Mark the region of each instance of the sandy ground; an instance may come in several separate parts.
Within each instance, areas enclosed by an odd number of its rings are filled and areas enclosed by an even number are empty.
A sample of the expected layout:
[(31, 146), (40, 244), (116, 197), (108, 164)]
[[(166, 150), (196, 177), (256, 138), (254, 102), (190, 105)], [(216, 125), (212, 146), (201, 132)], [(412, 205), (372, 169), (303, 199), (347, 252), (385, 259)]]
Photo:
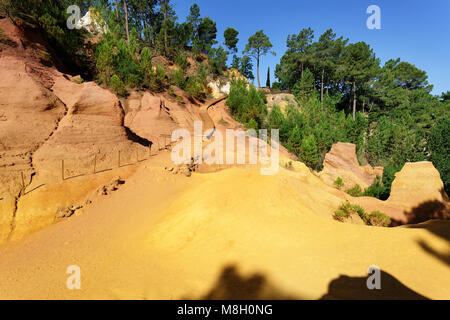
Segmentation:
[[(276, 298), (313, 299), (324, 297), (339, 298), (372, 297), (365, 284), (367, 266), (376, 265), (383, 269), (384, 298), (416, 298), (420, 295), (429, 298), (450, 299), (450, 272), (448, 257), (450, 223), (437, 221), (414, 228), (379, 228), (340, 223), (331, 219), (331, 214), (341, 200), (317, 178), (299, 165), (295, 171), (281, 169), (277, 175), (263, 176), (255, 169), (232, 168), (214, 173), (196, 174), (189, 178), (167, 172), (162, 166), (169, 156), (168, 152), (145, 162), (115, 193), (99, 198), (81, 214), (70, 218), (39, 231), (19, 241), (10, 243), (0, 249), (0, 299), (123, 299)], [(75, 264), (81, 268), (81, 290), (70, 290), (66, 288), (67, 267)]]

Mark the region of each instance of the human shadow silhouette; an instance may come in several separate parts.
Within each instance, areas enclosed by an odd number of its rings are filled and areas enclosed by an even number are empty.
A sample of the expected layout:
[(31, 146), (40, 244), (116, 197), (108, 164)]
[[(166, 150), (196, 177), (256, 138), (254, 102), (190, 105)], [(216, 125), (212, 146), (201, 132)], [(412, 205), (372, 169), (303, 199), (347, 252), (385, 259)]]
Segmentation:
[(299, 299), (283, 293), (279, 290), (275, 289), (274, 286), (270, 285), (266, 277), (260, 273), (255, 273), (246, 277), (239, 274), (237, 267), (232, 265), (224, 267), (216, 282), (210, 290), (203, 296), (199, 299), (210, 300), (286, 300)]
[(424, 229), (433, 234), (443, 239), (447, 242), (449, 249), (444, 253), (440, 252), (433, 248), (431, 244), (426, 242), (422, 239), (418, 240), (418, 243), (422, 248), (424, 250), (431, 255), (440, 260), (450, 266), (450, 221), (444, 221), (432, 220), (425, 223), (418, 224), (414, 225), (408, 225), (404, 227), (411, 228), (417, 228)]
[(342, 275), (330, 282), (328, 288), (328, 292), (319, 299), (324, 300), (427, 300), (428, 298), (414, 291), (406, 286), (387, 272), (381, 270), (381, 289), (368, 289), (367, 284), (367, 277), (351, 277), (344, 275)]

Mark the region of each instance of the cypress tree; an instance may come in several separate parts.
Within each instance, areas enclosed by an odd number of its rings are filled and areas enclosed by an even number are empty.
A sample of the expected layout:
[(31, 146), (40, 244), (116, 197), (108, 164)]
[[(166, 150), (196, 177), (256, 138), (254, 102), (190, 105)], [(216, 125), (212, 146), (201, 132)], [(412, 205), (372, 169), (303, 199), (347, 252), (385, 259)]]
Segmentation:
[(271, 87), (270, 76), (270, 67), (268, 67), (267, 76), (266, 87), (270, 88)]

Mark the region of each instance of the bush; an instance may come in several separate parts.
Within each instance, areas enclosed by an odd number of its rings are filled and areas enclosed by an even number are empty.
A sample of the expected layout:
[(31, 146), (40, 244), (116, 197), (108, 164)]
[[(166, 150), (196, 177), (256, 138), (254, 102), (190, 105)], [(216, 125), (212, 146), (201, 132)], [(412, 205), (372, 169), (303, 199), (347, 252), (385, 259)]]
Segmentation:
[(436, 168), (439, 172), (444, 184), (445, 191), (450, 195), (450, 157), (449, 159), (450, 151), (450, 118), (443, 118), (438, 120), (434, 127), (432, 128), (430, 136), (429, 146), (431, 153), (431, 160)]
[(342, 189), (340, 188), (344, 187), (344, 183), (341, 177), (337, 177), (335, 181), (334, 180), (334, 184), (338, 189)]
[(391, 220), (389, 216), (386, 215), (386, 214), (379, 211), (374, 211), (368, 215), (367, 220), (368, 224), (372, 225), (373, 226), (387, 227), (391, 224)]
[(363, 191), (360, 185), (358, 183), (351, 188), (346, 190), (346, 193), (354, 197), (359, 197), (363, 195)]
[(110, 80), (110, 86), (112, 90), (115, 94), (123, 96), (126, 92), (124, 85), (122, 81), (117, 75), (113, 75)]
[(247, 90), (247, 83), (241, 79), (232, 79), (229, 96), (226, 103), (230, 108), (231, 113), (238, 121), (249, 124), (252, 118), (256, 123), (258, 128), (262, 128), (265, 119), (267, 114), (267, 107), (264, 93), (258, 90), (251, 84)]
[(357, 214), (366, 224), (367, 222), (366, 214), (363, 208), (358, 205), (352, 204), (350, 202), (346, 201), (346, 202), (342, 203), (334, 213), (334, 218), (339, 221), (343, 222), (353, 214)]
[(176, 70), (174, 74), (172, 76), (172, 83), (181, 89), (184, 89), (185, 87), (186, 81), (183, 72), (179, 70)]
[(387, 192), (386, 188), (382, 183), (382, 178), (378, 175), (377, 175), (372, 184), (367, 188), (365, 190), (362, 195), (363, 196), (374, 197), (378, 199), (381, 199), (386, 200), (389, 195), (389, 192), (386, 197), (386, 192)]
[(73, 78), (72, 79), (71, 81), (77, 84), (82, 84), (84, 81), (85, 80), (81, 77), (78, 76)]
[(164, 88), (166, 84), (166, 75), (163, 67), (159, 65), (156, 68), (156, 73), (152, 82), (152, 89), (156, 91), (162, 91)]
[(317, 148), (317, 144), (314, 134), (309, 134), (311, 135), (305, 136), (302, 140), (300, 150), (300, 157), (302, 161), (303, 162), (309, 167), (313, 169), (318, 169), (317, 163), (318, 165), (319, 159)]
[(141, 51), (141, 57), (140, 64), (141, 72), (143, 76), (144, 80), (144, 85), (149, 88), (154, 81), (155, 75), (153, 70), (152, 59), (152, 55), (150, 50), (147, 46)]
[(174, 89), (173, 86), (170, 86), (168, 90), (169, 95), (173, 97), (175, 97)]
[(351, 204), (351, 203), (347, 201), (342, 203), (334, 213), (333, 217), (337, 220), (343, 222), (347, 219), (353, 214), (357, 214), (363, 220), (365, 224), (374, 226), (387, 227), (391, 224), (390, 218), (385, 214), (379, 211), (374, 211), (367, 215), (365, 211), (361, 206), (355, 204)]
[(197, 76), (191, 76), (191, 78), (190, 76), (186, 82), (185, 89), (185, 90), (190, 97), (200, 97), (203, 91), (203, 87), (200, 82)]
[(187, 56), (184, 54), (178, 54), (175, 60), (175, 64), (180, 67), (180, 68), (183, 72), (187, 69), (188, 65)]

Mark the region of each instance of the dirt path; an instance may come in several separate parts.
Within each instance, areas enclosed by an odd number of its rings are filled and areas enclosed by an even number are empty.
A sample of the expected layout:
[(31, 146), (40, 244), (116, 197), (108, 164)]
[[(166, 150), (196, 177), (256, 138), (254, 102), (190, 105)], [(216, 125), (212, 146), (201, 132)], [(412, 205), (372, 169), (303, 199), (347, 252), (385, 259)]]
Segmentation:
[(228, 97), (222, 97), (200, 107), (200, 109), (199, 113), (203, 123), (203, 130), (205, 131), (211, 129), (215, 129), (215, 125), (213, 120), (208, 113), (208, 109), (225, 100)]

